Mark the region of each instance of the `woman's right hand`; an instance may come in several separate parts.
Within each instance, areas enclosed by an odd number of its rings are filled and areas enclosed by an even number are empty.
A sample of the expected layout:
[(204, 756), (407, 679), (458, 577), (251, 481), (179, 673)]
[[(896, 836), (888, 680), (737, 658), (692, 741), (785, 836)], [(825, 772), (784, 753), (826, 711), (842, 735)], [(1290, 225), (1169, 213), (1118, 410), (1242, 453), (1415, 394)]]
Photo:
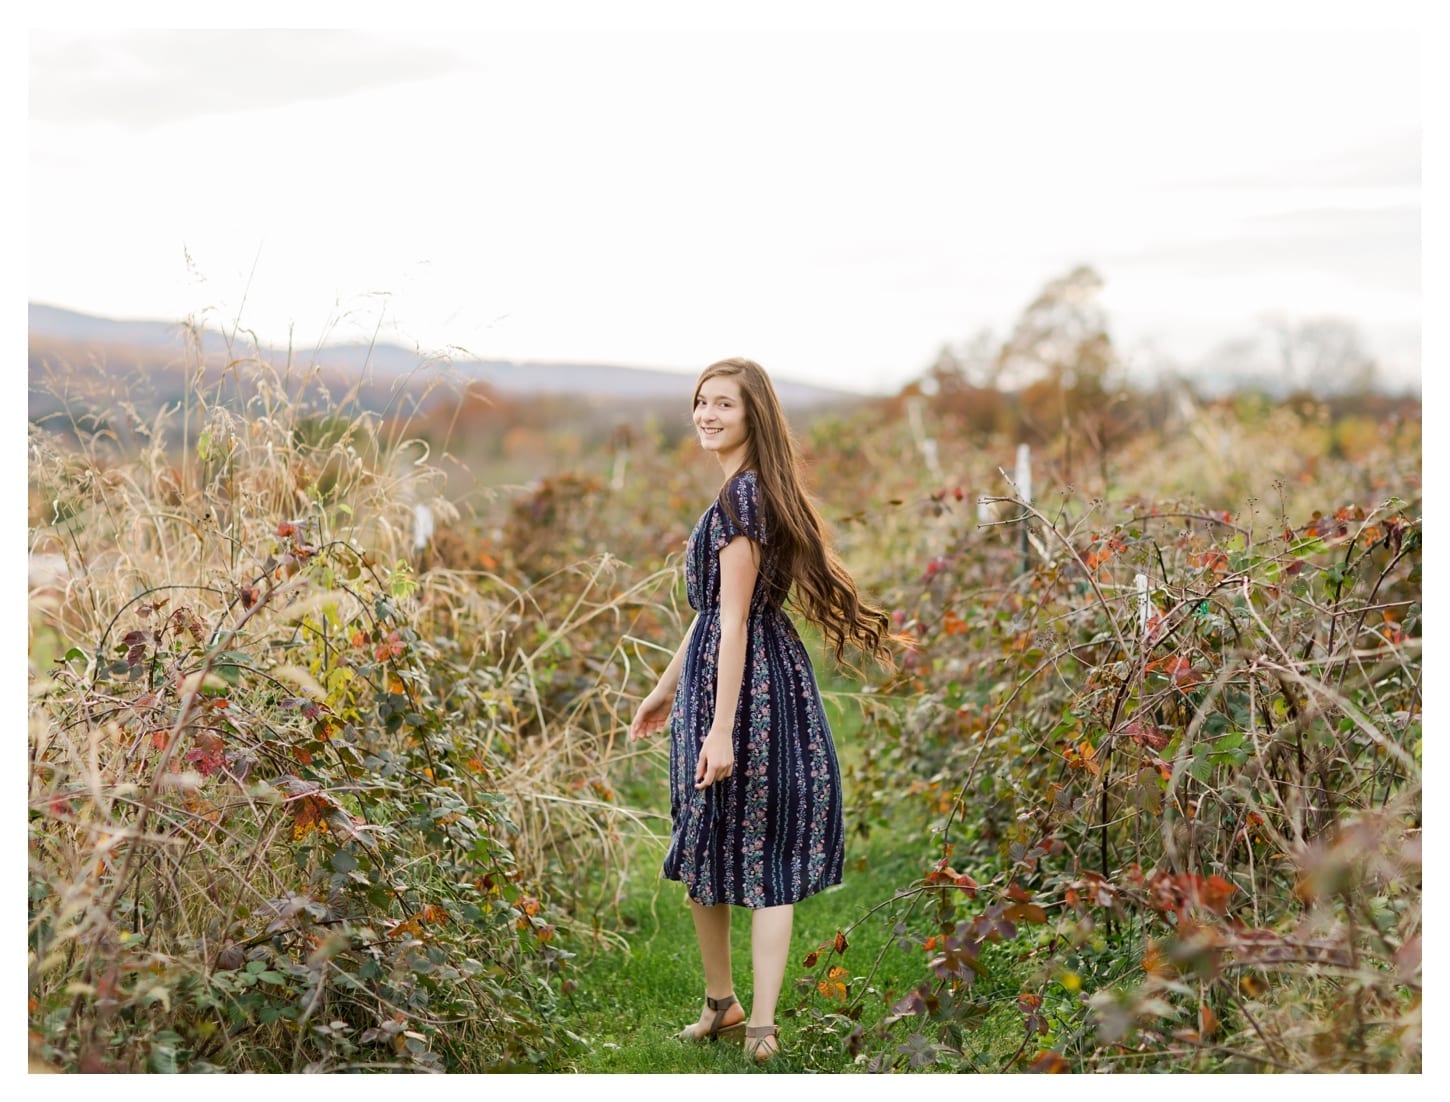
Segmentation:
[(664, 728), (668, 720), (672, 704), (670, 697), (660, 694), (657, 689), (649, 694), (639, 706), (630, 725), (628, 738), (630, 742), (653, 734)]

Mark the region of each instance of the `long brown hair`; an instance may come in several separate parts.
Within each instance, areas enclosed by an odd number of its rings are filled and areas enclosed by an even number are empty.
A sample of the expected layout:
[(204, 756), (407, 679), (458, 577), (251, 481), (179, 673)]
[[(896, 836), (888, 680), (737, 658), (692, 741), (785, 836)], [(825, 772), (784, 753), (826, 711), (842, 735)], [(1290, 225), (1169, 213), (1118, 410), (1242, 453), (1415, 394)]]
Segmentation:
[[(743, 469), (756, 471), (762, 511), (769, 526), (768, 579), (772, 584), (771, 603), (781, 606), (788, 595), (804, 617), (820, 629), (837, 662), (851, 668), (844, 656), (848, 645), (872, 657), (889, 670), (896, 666), (888, 644), (894, 641), (887, 613), (861, 601), (852, 577), (828, 544), (823, 520), (805, 490), (800, 457), (770, 379), (760, 365), (745, 358), (729, 358), (706, 367), (696, 383), (695, 399), (705, 382), (714, 377), (734, 378), (740, 390), (748, 429)], [(719, 499), (722, 507), (737, 522), (729, 495), (723, 487)]]

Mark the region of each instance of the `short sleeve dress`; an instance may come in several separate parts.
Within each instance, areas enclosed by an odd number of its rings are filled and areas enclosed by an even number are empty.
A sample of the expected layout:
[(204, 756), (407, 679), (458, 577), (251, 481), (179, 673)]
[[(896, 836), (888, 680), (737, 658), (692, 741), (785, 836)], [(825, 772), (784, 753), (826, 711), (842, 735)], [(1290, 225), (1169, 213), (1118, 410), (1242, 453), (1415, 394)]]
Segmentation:
[[(687, 649), (670, 716), (671, 838), (662, 873), (685, 884), (692, 899), (703, 905), (729, 904), (757, 908), (793, 903), (842, 880), (844, 836), (840, 774), (832, 738), (810, 659), (791, 619), (771, 598), (775, 590), (768, 518), (762, 515), (756, 472), (747, 470), (734, 475), (724, 489), (734, 513), (733, 519), (716, 499), (699, 519), (688, 540), (685, 565), (688, 602), (699, 615)], [(694, 787), (698, 751), (714, 720), (720, 631), (720, 551), (738, 534), (760, 544), (761, 564), (749, 610), (744, 674), (733, 730), (734, 764), (731, 777), (701, 790)]]

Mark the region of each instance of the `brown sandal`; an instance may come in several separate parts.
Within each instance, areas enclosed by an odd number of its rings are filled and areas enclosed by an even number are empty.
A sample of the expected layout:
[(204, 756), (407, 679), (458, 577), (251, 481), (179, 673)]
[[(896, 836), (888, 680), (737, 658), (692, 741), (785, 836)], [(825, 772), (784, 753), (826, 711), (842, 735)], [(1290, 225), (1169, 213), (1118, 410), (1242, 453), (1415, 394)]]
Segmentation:
[[(775, 1024), (766, 1026), (747, 1026), (745, 1030), (745, 1054), (756, 1063), (764, 1063), (780, 1054), (778, 1028)], [(766, 1040), (775, 1040), (774, 1047), (767, 1048), (765, 1044)]]
[(716, 1013), (709, 1027), (702, 1032), (697, 1031), (697, 1023), (682, 1030), (677, 1036), (682, 1040), (702, 1043), (716, 1040), (722, 1037), (737, 1039), (746, 1029), (746, 1020), (743, 1016), (740, 1021), (725, 1026), (721, 1025), (727, 1011), (732, 1005), (738, 1005), (738, 999), (732, 994), (718, 1000), (707, 996), (706, 1001), (708, 1008)]

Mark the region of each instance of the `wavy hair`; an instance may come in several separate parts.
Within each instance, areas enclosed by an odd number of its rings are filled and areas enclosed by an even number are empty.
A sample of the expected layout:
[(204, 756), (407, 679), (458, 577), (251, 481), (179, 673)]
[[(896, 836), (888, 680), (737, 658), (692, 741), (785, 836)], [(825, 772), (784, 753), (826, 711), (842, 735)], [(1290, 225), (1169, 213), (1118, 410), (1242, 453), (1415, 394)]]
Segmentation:
[[(839, 665), (854, 668), (844, 657), (848, 646), (874, 658), (888, 670), (896, 668), (889, 644), (897, 639), (889, 631), (890, 619), (886, 612), (862, 602), (850, 574), (829, 545), (823, 520), (806, 493), (799, 454), (770, 379), (760, 365), (745, 358), (730, 358), (713, 363), (701, 373), (695, 388), (695, 400), (706, 380), (718, 377), (734, 378), (742, 394), (747, 429), (745, 461), (741, 469), (756, 471), (762, 512), (769, 526), (769, 543), (762, 569), (772, 590), (768, 598), (778, 608), (790, 597), (792, 605), (821, 630)], [(723, 486), (718, 501), (733, 521), (740, 521)]]

